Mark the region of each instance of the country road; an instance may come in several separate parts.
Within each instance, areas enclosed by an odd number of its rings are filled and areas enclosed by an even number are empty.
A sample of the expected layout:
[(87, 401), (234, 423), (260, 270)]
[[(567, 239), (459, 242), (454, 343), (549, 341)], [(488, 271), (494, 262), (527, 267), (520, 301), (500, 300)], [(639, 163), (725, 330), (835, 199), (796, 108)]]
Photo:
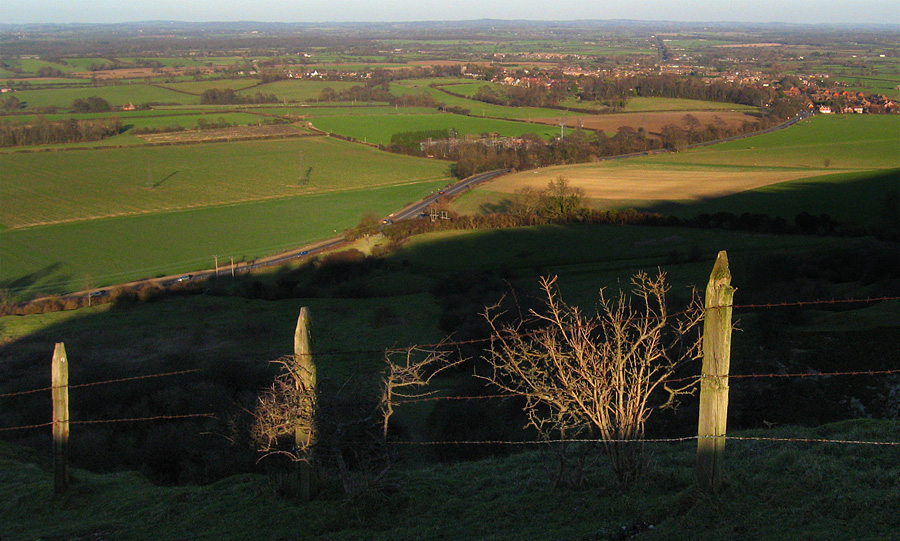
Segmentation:
[[(18, 303), (16, 308), (23, 308), (29, 304), (42, 302), (52, 298), (58, 298), (63, 301), (86, 297), (102, 302), (116, 288), (130, 288), (153, 284), (166, 287), (183, 282), (193, 282), (208, 279), (217, 276), (237, 275), (299, 259), (339, 247), (347, 241), (343, 234), (313, 243), (288, 251), (247, 262), (223, 265), (215, 269), (200, 270), (191, 273), (144, 279), (125, 283), (69, 293), (61, 296), (41, 297)], [(478, 184), (510, 171), (504, 169), (473, 175), (402, 209), (389, 215), (383, 222), (388, 223), (412, 219), (423, 213), (427, 208), (442, 197), (458, 195)]]

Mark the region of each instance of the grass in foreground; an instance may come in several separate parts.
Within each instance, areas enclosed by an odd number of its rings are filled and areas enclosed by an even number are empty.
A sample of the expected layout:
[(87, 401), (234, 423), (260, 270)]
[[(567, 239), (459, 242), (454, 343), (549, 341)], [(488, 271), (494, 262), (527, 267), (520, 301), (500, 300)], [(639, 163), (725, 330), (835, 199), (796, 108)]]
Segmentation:
[[(586, 483), (580, 488), (553, 488), (547, 477), (553, 457), (536, 450), (504, 458), (392, 471), (382, 489), (349, 503), (343, 497), (336, 479), (329, 479), (319, 499), (308, 503), (275, 496), (271, 480), (259, 475), (235, 476), (206, 487), (153, 487), (137, 473), (94, 474), (75, 470), (75, 482), (66, 494), (54, 498), (48, 460), (24, 448), (0, 445), (0, 523), (3, 536), (12, 538), (103, 537), (138, 539), (180, 538), (211, 539), (293, 538), (298, 539), (767, 539), (805, 538), (890, 539), (900, 527), (900, 474), (895, 447), (850, 444), (732, 441), (725, 447), (727, 485), (716, 495), (706, 495), (693, 484), (694, 444), (651, 444), (652, 470), (629, 490), (616, 489), (602, 455), (588, 470)], [(900, 441), (900, 425), (888, 421), (858, 420), (809, 429), (794, 427), (739, 433), (744, 436)]]

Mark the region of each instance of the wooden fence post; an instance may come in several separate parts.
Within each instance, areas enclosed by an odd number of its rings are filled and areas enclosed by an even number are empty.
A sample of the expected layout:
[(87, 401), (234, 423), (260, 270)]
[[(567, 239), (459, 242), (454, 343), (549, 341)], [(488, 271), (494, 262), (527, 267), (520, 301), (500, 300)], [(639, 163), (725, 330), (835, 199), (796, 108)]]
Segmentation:
[(295, 428), (295, 444), (298, 448), (306, 448), (310, 450), (307, 456), (307, 462), (300, 462), (300, 483), (301, 497), (307, 500), (311, 500), (317, 495), (319, 487), (319, 473), (315, 462), (314, 449), (316, 441), (315, 409), (316, 403), (316, 369), (313, 359), (310, 343), (310, 315), (307, 307), (302, 307), (298, 319), (294, 337), (295, 377), (301, 377), (303, 387), (309, 394), (312, 410), (307, 426), (299, 425)]
[(68, 379), (68, 364), (64, 343), (56, 343), (54, 351), (51, 369), (51, 389), (53, 408), (53, 416), (52, 431), (54, 455), (54, 491), (58, 494), (63, 493), (68, 487), (69, 481), (67, 463), (68, 451), (67, 447), (69, 435)]
[(697, 475), (699, 483), (710, 491), (716, 491), (722, 484), (722, 458), (725, 442), (728, 400), (728, 377), (729, 373), (732, 326), (732, 306), (735, 288), (731, 287), (731, 278), (726, 251), (721, 251), (718, 255), (706, 290), (703, 335), (703, 352), (698, 429)]

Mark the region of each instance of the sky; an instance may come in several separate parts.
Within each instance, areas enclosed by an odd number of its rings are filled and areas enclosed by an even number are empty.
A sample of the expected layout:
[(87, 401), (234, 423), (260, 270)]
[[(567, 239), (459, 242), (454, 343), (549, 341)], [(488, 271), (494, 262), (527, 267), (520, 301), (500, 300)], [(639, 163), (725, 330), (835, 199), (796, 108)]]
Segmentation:
[(900, 0), (758, 0), (739, 2), (724, 0), (548, 0), (541, 1), (508, 0), (186, 0), (0, 0), (0, 23), (106, 23), (166, 20), (194, 22), (249, 21), (272, 22), (353, 22), (446, 21), (483, 19), (526, 20), (629, 19), (662, 21), (721, 22), (850, 23), (854, 24), (883, 23), (900, 25)]

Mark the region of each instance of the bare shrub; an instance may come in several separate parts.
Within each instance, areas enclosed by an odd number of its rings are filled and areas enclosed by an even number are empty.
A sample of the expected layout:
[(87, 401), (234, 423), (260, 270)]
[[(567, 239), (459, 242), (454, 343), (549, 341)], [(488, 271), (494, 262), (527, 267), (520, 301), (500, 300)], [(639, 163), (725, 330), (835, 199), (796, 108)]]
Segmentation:
[[(449, 368), (459, 365), (464, 359), (459, 359), (452, 362), (448, 361), (450, 351), (430, 350), (412, 347), (402, 351), (386, 354), (387, 371), (382, 380), (382, 398), (381, 403), (383, 436), (387, 438), (390, 419), (393, 414), (393, 408), (397, 400), (410, 400), (419, 399), (433, 395), (436, 391), (421, 392), (414, 390), (424, 388), (439, 373)], [(401, 360), (393, 360), (398, 356)]]
[(599, 439), (611, 460), (613, 471), (620, 485), (627, 486), (635, 480), (646, 467), (642, 443), (645, 422), (654, 408), (651, 397), (655, 390), (665, 390), (670, 394), (662, 407), (672, 405), (676, 396), (690, 388), (672, 389), (667, 383), (681, 359), (699, 357), (699, 342), (691, 331), (699, 323), (702, 312), (696, 298), (690, 309), (674, 318), (667, 312), (665, 298), (668, 287), (663, 272), (654, 278), (640, 272), (632, 278), (633, 299), (620, 290), (617, 298), (609, 298), (601, 290), (599, 314), (590, 317), (560, 300), (555, 278), (543, 278), (540, 284), (547, 308), (544, 312), (530, 311), (530, 317), (513, 324), (500, 324), (497, 306), (487, 308), (484, 315), (492, 329), (491, 346), (486, 358), (493, 371), (484, 378), (506, 391), (522, 395), (526, 400), (525, 410), (529, 425), (534, 427), (547, 439), (587, 436)]
[(267, 391), (261, 395), (254, 414), (255, 420), (251, 427), (251, 438), (257, 448), (267, 456), (277, 454), (286, 456), (295, 462), (309, 462), (311, 458), (315, 419), (316, 397), (315, 390), (308, 387), (307, 380), (300, 371), (304, 368), (290, 356), (277, 361), (287, 370), (278, 376)]

